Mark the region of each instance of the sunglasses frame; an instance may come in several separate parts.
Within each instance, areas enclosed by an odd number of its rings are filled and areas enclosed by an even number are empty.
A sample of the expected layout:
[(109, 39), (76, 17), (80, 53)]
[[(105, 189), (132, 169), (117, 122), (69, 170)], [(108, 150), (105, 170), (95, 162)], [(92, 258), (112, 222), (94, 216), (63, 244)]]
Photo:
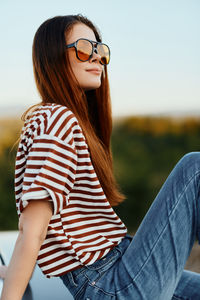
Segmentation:
[[(110, 49), (108, 45), (104, 43), (99, 42), (90, 40), (89, 39), (81, 38), (79, 39), (73, 43), (66, 45), (66, 48), (73, 48), (74, 46), (76, 53), (76, 55), (77, 59), (83, 62), (89, 61), (92, 57), (94, 53), (94, 52), (98, 54), (97, 45), (97, 44), (102, 45), (103, 45), (107, 46), (109, 53), (109, 59), (107, 64), (103, 64), (100, 60), (100, 64), (104, 65), (108, 65), (110, 61)], [(85, 40), (91, 43), (92, 47), (92, 52), (88, 59), (87, 60), (83, 60), (78, 57), (78, 55), (77, 44), (79, 40)], [(95, 45), (96, 43), (96, 47)]]

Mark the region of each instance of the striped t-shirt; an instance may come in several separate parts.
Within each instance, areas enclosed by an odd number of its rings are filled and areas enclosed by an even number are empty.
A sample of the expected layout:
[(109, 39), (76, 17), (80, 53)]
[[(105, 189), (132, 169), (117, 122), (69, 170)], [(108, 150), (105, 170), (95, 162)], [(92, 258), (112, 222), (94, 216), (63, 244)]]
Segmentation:
[(75, 116), (67, 107), (55, 104), (46, 104), (38, 106), (31, 114), (24, 124), (22, 131), (16, 159), (15, 180), (15, 190), (17, 210), (19, 216), (30, 200), (41, 200), (52, 201), (54, 212), (49, 224), (47, 234), (39, 252), (37, 263), (47, 277), (64, 275), (62, 274), (76, 269), (84, 265), (90, 265), (107, 254), (112, 248), (118, 244), (126, 234), (127, 230), (125, 226), (116, 214), (107, 199), (103, 191), (92, 164), (86, 140)]

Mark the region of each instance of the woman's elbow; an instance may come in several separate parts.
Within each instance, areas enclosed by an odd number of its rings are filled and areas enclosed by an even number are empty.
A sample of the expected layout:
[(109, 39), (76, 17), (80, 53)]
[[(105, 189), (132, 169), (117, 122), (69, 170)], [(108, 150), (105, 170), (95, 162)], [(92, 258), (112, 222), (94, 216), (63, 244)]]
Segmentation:
[(43, 228), (37, 227), (35, 228), (25, 222), (23, 222), (23, 215), (22, 218), (20, 218), (18, 229), (19, 229), (18, 241), (22, 240), (21, 241), (26, 244), (27, 243), (31, 244), (34, 243), (41, 245), (44, 240), (46, 236), (47, 231), (47, 227), (45, 230)]
[(27, 238), (37, 239), (39, 243), (43, 242), (46, 236), (48, 228), (48, 225), (52, 215), (52, 210), (44, 202), (40, 201), (41, 203), (33, 201), (31, 201), (26, 208), (25, 208), (20, 217), (18, 226), (20, 235)]

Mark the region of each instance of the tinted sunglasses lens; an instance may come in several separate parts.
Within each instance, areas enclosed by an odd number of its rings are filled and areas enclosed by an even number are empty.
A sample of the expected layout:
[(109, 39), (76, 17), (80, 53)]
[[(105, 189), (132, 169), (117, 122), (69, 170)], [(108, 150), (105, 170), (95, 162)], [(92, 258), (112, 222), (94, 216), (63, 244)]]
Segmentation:
[(98, 54), (101, 56), (101, 62), (103, 65), (107, 65), (109, 63), (110, 59), (110, 51), (108, 46), (104, 44), (98, 44), (97, 47)]
[(90, 57), (92, 53), (92, 45), (89, 41), (85, 40), (78, 40), (77, 45), (77, 54), (79, 59), (83, 61), (85, 61), (89, 60)]

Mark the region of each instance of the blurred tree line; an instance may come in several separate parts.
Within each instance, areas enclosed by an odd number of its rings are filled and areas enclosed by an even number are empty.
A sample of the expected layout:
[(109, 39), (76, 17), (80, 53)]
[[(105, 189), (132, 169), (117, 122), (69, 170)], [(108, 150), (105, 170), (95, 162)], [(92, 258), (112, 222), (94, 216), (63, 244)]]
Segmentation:
[(22, 122), (19, 120), (2, 118), (4, 119), (0, 119), (0, 230), (12, 230), (17, 229), (18, 219), (16, 212), (15, 206), (14, 189), (14, 176), (15, 158), (17, 147), (17, 141), (19, 137), (22, 125)]
[(141, 222), (145, 214), (174, 166), (183, 155), (189, 152), (200, 151), (200, 120), (196, 118), (177, 119), (173, 118), (153, 117), (132, 117), (126, 119), (114, 125), (112, 140), (112, 144), (114, 161), (114, 170), (120, 186), (127, 199), (118, 207), (115, 210), (128, 227), (129, 231), (135, 231)]
[[(114, 208), (117, 213), (128, 227), (129, 231), (133, 231), (137, 228), (163, 183), (174, 166), (183, 155), (192, 151), (200, 151), (200, 121), (196, 118), (177, 119), (173, 118), (149, 117), (133, 117), (114, 122), (112, 140), (112, 144), (114, 163), (114, 171), (122, 191), (126, 195), (127, 199), (119, 206)], [(14, 192), (14, 168), (17, 145), (13, 145), (19, 137), (20, 131), (23, 124), (20, 121), (12, 119), (2, 119), (0, 122), (0, 219), (0, 230), (12, 230), (17, 229), (17, 216), (15, 207)]]

